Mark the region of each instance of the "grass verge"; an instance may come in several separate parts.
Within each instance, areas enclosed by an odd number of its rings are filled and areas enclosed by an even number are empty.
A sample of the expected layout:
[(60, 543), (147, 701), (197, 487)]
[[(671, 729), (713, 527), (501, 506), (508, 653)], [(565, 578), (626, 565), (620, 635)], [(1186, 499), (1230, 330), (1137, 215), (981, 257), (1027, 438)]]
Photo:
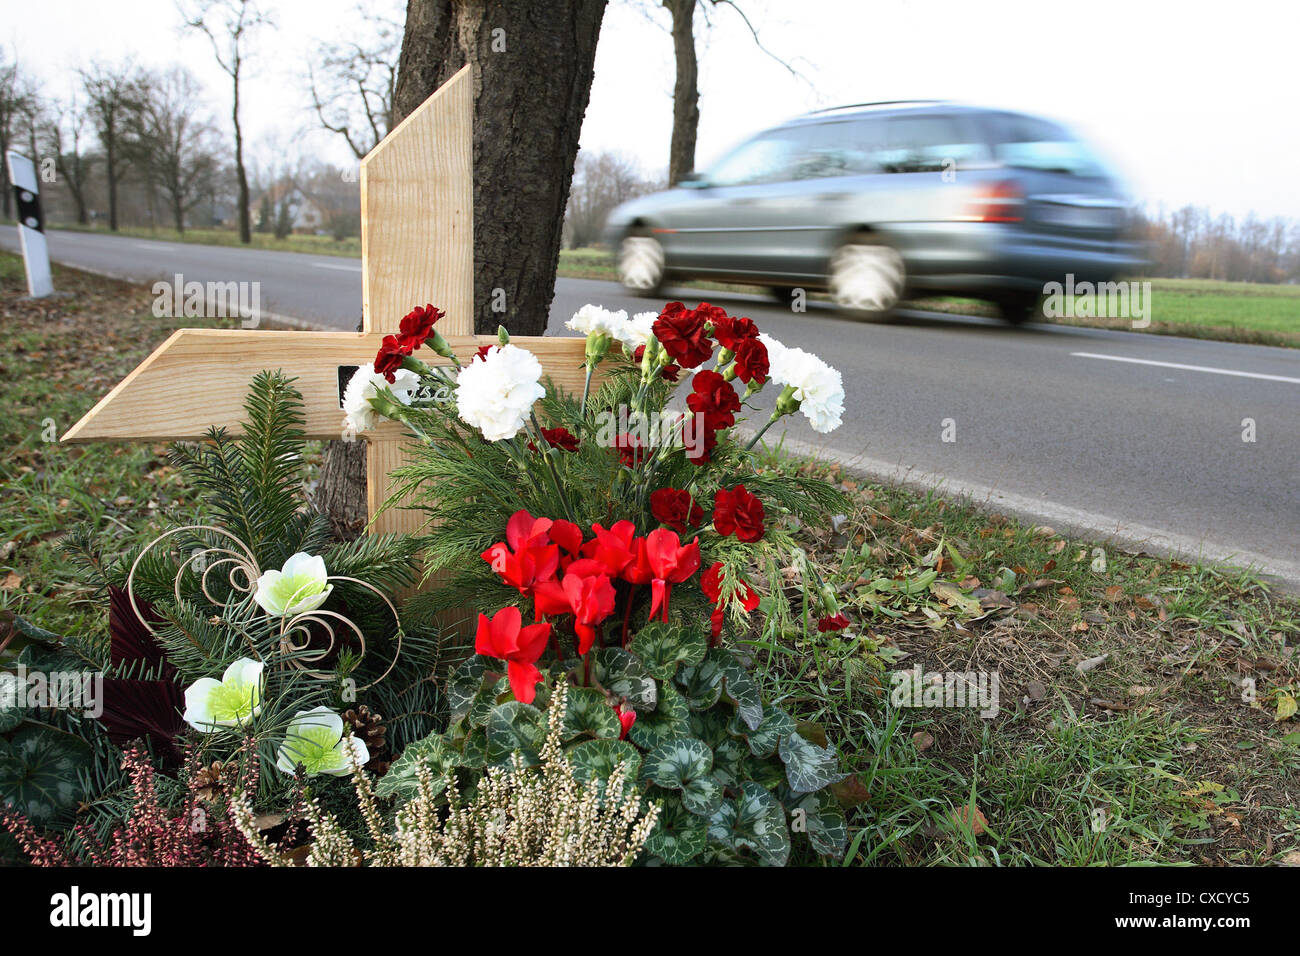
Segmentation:
[[(777, 450), (764, 467), (807, 469), (841, 485), (855, 505), (829, 527), (799, 529), (812, 569), (832, 586), (854, 625), (839, 634), (819, 634), (810, 614), (800, 625), (751, 646), (775, 698), (838, 745), (855, 775), (840, 788), (852, 808), (850, 865), (950, 865), (1300, 862), (1300, 733), (1295, 726), (1300, 608), (1245, 572), (1201, 567), (1115, 550), (1015, 522), (959, 501), (861, 481), (838, 467), (792, 459)], [(0, 311), (11, 345), (1, 367), (0, 642), (16, 612), (57, 633), (103, 633), (106, 602), (84, 584), (58, 543), (76, 522), (89, 521), (111, 556), (148, 542), (176, 515), (203, 505), (165, 462), (163, 444), (66, 446), (53, 441), (178, 324), (152, 316), (147, 288), (57, 268), (56, 283), (71, 296), (25, 302), (20, 260), (0, 254)], [(919, 667), (924, 674), (949, 672), (998, 675), (998, 713), (987, 719), (964, 708), (898, 706), (891, 674)], [(800, 591), (794, 568), (787, 580), (767, 584)]]

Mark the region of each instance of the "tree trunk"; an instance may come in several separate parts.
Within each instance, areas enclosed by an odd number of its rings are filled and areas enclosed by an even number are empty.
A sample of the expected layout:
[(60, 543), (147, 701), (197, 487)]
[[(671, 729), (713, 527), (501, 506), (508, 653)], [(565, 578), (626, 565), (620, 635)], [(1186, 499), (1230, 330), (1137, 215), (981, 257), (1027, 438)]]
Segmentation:
[(232, 114), (235, 138), (235, 156), (238, 185), (239, 219), (240, 241), (244, 244), (251, 244), (250, 192), (243, 157), (243, 146), (239, 104), (239, 73), (237, 69), (233, 73), (234, 92)]
[[(561, 244), (561, 232), (581, 127), (593, 79), (595, 47), (607, 0), (551, 0), (543, 14), (534, 0), (409, 0), (393, 108), (394, 127), (468, 61), (474, 72), (474, 187), (475, 331), (492, 334), (501, 323), (516, 335), (541, 335), (546, 329)], [(327, 447), (315, 506), (332, 520), (336, 533), (365, 525), (365, 443), (333, 441)], [(504, 298), (505, 312), (492, 310)]]
[(664, 5), (670, 10), (672, 17), (672, 31), (676, 68), (676, 78), (674, 90), (673, 125), (670, 149), (669, 186), (676, 186), (687, 173), (693, 172), (699, 119), (698, 65), (693, 23), (697, 0), (664, 0)]
[(109, 139), (105, 146), (105, 169), (107, 182), (109, 213), (109, 229), (114, 232), (118, 230), (118, 170), (114, 138)]

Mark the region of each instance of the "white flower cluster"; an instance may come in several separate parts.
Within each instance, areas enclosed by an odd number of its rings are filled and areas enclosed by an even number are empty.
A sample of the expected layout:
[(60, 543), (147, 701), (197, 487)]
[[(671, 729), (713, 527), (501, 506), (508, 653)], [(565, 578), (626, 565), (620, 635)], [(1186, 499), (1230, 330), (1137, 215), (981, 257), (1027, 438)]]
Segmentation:
[(767, 334), (761, 334), (760, 339), (767, 348), (771, 378), (776, 384), (794, 387), (793, 396), (814, 430), (820, 433), (828, 433), (839, 427), (842, 422), (845, 396), (841, 373), (815, 355), (798, 348), (789, 348)]
[(535, 403), (547, 394), (540, 382), (544, 371), (533, 352), (508, 344), (492, 350), (485, 356), (476, 358), (460, 372), (456, 392), (456, 403), (459, 417), (468, 424), (479, 429), (488, 442), (513, 438), (523, 429)]
[(652, 327), (659, 314), (655, 312), (639, 313), (629, 319), (625, 310), (613, 312), (596, 305), (588, 304), (580, 309), (566, 323), (566, 327), (587, 336), (603, 334), (624, 344), (630, 352), (646, 344), (653, 335)]
[(420, 384), (418, 375), (414, 371), (399, 369), (394, 374), (395, 381), (391, 384), (380, 374), (375, 372), (371, 363), (361, 366), (349, 381), (344, 391), (343, 404), (345, 415), (343, 425), (345, 435), (355, 435), (374, 429), (380, 417), (369, 401), (378, 395), (379, 389), (387, 387), (399, 402), (407, 406)]

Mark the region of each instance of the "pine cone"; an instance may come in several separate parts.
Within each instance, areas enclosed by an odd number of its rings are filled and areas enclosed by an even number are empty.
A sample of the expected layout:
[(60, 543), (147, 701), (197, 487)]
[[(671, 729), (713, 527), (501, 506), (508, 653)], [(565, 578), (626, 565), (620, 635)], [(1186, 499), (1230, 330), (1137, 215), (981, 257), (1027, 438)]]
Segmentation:
[(219, 760), (208, 766), (200, 768), (191, 781), (191, 788), (196, 797), (205, 801), (213, 801), (222, 791), (222, 772), (224, 766)]
[(345, 723), (351, 727), (353, 733), (366, 747), (372, 760), (365, 766), (372, 767), (386, 747), (386, 735), (387, 729), (380, 714), (372, 713), (366, 705), (361, 705), (356, 708), (347, 710), (343, 716)]

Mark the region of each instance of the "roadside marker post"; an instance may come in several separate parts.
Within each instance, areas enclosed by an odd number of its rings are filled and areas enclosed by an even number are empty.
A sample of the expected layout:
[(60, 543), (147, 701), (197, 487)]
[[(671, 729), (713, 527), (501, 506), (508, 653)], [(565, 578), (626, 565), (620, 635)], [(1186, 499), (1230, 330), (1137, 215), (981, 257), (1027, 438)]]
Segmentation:
[(15, 151), (7, 151), (7, 161), (10, 181), (13, 185), (16, 202), (16, 214), (30, 297), (35, 298), (45, 297), (54, 293), (35, 165), (31, 159)]

